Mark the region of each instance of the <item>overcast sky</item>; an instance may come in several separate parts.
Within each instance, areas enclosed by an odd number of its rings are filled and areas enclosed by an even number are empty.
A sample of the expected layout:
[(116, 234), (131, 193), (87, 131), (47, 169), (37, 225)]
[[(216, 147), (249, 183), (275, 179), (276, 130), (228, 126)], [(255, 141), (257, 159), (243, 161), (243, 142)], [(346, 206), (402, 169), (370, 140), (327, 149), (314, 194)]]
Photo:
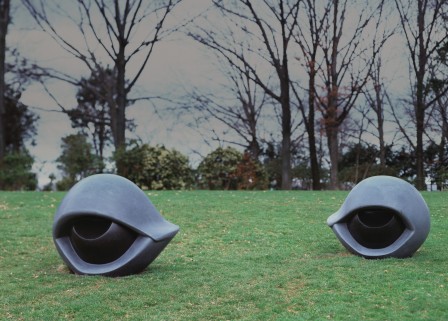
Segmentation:
[[(216, 63), (213, 55), (187, 37), (180, 34), (175, 34), (165, 41), (158, 43), (149, 63), (137, 84), (134, 95), (159, 96), (176, 99), (185, 93), (184, 89), (189, 86), (208, 86), (212, 83), (219, 84)], [(190, 157), (194, 164), (200, 159), (196, 151), (204, 155), (218, 145), (210, 146), (206, 145), (200, 133), (185, 124), (185, 118), (180, 121), (175, 113), (163, 112), (172, 105), (162, 101), (153, 101), (157, 108), (146, 102), (140, 102), (127, 109), (127, 117), (136, 121), (137, 129), (135, 133), (126, 135), (128, 138), (137, 137), (150, 144), (162, 144), (169, 148), (175, 148)], [(54, 172), (59, 178), (59, 172), (56, 168), (55, 160), (60, 154), (61, 137), (77, 132), (71, 128), (69, 118), (64, 114), (47, 110), (58, 110), (56, 105), (44, 91), (40, 85), (34, 84), (23, 93), (22, 100), (26, 105), (39, 108), (33, 110), (39, 114), (37, 145), (29, 148), (36, 161), (35, 170), (39, 176), (39, 185), (47, 184), (49, 174)], [(23, 7), (13, 11), (14, 23), (9, 30), (7, 41), (10, 47), (17, 47), (23, 56), (69, 73), (74, 76), (88, 75), (81, 65), (34, 25)], [(175, 24), (186, 17), (191, 17), (208, 7), (210, 0), (185, 0), (175, 11), (169, 23)], [(402, 59), (403, 49), (401, 41), (391, 41), (386, 48), (388, 59), (388, 65), (406, 69), (406, 60)], [(55, 93), (67, 107), (76, 105), (74, 88), (58, 83), (52, 87)], [(388, 70), (394, 74), (396, 92), (403, 90), (409, 85), (397, 70)], [(214, 123), (210, 126), (218, 129), (223, 126), (218, 123)]]

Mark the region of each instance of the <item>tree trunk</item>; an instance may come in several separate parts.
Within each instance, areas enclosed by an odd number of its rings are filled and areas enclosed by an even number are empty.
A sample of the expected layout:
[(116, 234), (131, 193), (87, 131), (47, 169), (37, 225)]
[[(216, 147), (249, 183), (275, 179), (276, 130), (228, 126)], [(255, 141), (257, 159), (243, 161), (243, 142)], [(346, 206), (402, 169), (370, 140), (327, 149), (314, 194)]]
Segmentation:
[(339, 78), (338, 69), (338, 47), (342, 29), (338, 30), (338, 20), (339, 0), (334, 2), (332, 26), (333, 30), (331, 46), (330, 64), (326, 66), (329, 70), (329, 83), (327, 87), (327, 99), (328, 103), (327, 107), (326, 130), (327, 133), (328, 147), (330, 155), (330, 189), (334, 190), (339, 189), (338, 174), (339, 150), (338, 134), (339, 128), (337, 107), (337, 101), (339, 93), (338, 86), (338, 76)]
[(338, 130), (339, 132), (338, 126), (327, 125), (326, 130), (328, 145), (330, 157), (330, 184), (329, 189), (334, 190), (339, 189), (338, 172), (339, 153)]
[(320, 177), (320, 171), (318, 159), (317, 155), (316, 142), (315, 136), (314, 125), (312, 131), (308, 134), (309, 148), (310, 158), (310, 162), (312, 181), (312, 189), (315, 190), (320, 190), (321, 188)]
[(419, 190), (425, 190), (426, 188), (425, 180), (424, 163), (423, 135), (424, 133), (424, 114), (425, 112), (421, 105), (419, 107), (417, 102), (416, 120), (417, 122), (416, 135), (417, 133), (416, 150), (416, 176), (417, 174), (416, 181), (416, 188)]
[(416, 99), (415, 104), (416, 128), (416, 172), (417, 176), (416, 181), (416, 188), (419, 190), (424, 190), (426, 186), (425, 185), (424, 160), (423, 143), (424, 125), (426, 105), (425, 102), (424, 91), (425, 83), (424, 83), (427, 61), (427, 52), (424, 39), (425, 25), (425, 13), (423, 1), (419, 0), (418, 3), (418, 15), (417, 19), (418, 29), (418, 44), (419, 48), (418, 53), (418, 69), (416, 72)]
[[(443, 132), (445, 131), (443, 129), (441, 139), (439, 146), (438, 153), (438, 159), (440, 164), (444, 162), (445, 158), (445, 154), (446, 138)], [(438, 178), (436, 182), (437, 189), (438, 191), (442, 191), (443, 187), (443, 180), (440, 176), (439, 174), (438, 176), (437, 174)], [(443, 124), (443, 127), (445, 127), (445, 124)], [(440, 165), (439, 169), (441, 167)]]
[(380, 68), (382, 64), (378, 63), (375, 73), (374, 81), (375, 99), (372, 103), (375, 112), (377, 117), (377, 125), (379, 144), (379, 155), (381, 172), (385, 172), (386, 162), (386, 155), (384, 133), (384, 106), (382, 96), (382, 87), (380, 83)]
[[(116, 92), (117, 96), (116, 101), (115, 123), (114, 144), (116, 152), (117, 151), (126, 149), (126, 141), (125, 137), (126, 125), (126, 109), (127, 103), (126, 80), (126, 61), (125, 50), (127, 43), (125, 36), (125, 25), (117, 23), (119, 34), (118, 38), (119, 44), (119, 50), (116, 58), (115, 65), (117, 69)], [(123, 165), (118, 160), (116, 163), (117, 173), (121, 175), (124, 171)]]
[(281, 186), (282, 190), (291, 190), (291, 116), (289, 90), (289, 79), (282, 81), (282, 96), (283, 98), (281, 102), (282, 112), (282, 148), (281, 152), (282, 164), (282, 182)]
[(287, 55), (286, 52), (287, 48), (287, 44), (284, 44), (283, 49), (284, 47), (282, 66), (279, 68), (280, 72), (279, 76), (281, 89), (280, 93), (282, 113), (281, 121), (282, 123), (282, 149), (281, 153), (282, 161), (282, 182), (281, 186), (282, 190), (290, 190), (291, 188), (291, 150), (292, 122), (290, 100), (290, 84)]
[(249, 130), (250, 136), (250, 140), (248, 148), (249, 152), (254, 160), (258, 160), (262, 152), (258, 141), (257, 132), (257, 123), (258, 121), (256, 115), (257, 111), (251, 98), (251, 93), (247, 90), (247, 96), (249, 100), (247, 107), (247, 109), (245, 108), (247, 123)]
[(9, 22), (10, 0), (3, 0), (0, 5), (0, 163), (2, 162), (5, 155), (6, 150), (5, 137), (5, 125), (4, 121), (5, 109), (5, 64), (6, 42), (6, 38)]
[(321, 190), (320, 175), (320, 171), (317, 154), (315, 134), (315, 77), (316, 73), (314, 64), (313, 60), (310, 72), (309, 81), (309, 89), (308, 104), (309, 108), (308, 113), (308, 118), (306, 121), (306, 128), (308, 136), (309, 150), (310, 158), (310, 162), (312, 181), (312, 190)]
[(258, 160), (261, 154), (261, 149), (257, 138), (255, 134), (253, 134), (250, 142), (248, 148), (248, 150), (251, 156), (254, 160)]
[(379, 138), (379, 154), (381, 171), (384, 171), (386, 166), (386, 152), (384, 134), (384, 121), (383, 117), (382, 112), (377, 113), (378, 130)]
[[(439, 105), (442, 121), (441, 140), (439, 146), (439, 155), (438, 157), (441, 164), (440, 167), (442, 167), (442, 164), (446, 162), (448, 160), (446, 157), (446, 151), (448, 134), (448, 130), (447, 111), (445, 106)], [(438, 181), (437, 182), (437, 186), (438, 190), (442, 191), (444, 188), (444, 181), (442, 177), (439, 177)], [(442, 170), (441, 168), (440, 171)]]

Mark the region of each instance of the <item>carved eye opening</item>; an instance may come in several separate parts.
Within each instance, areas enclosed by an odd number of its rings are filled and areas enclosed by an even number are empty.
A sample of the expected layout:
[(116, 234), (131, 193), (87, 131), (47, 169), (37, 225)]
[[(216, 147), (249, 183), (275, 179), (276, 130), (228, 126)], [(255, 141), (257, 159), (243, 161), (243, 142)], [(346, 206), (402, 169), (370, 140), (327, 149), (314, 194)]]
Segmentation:
[(111, 225), (113, 221), (106, 219), (94, 217), (87, 217), (75, 221), (72, 227), (73, 231), (80, 236), (86, 239), (92, 240), (100, 237), (107, 232)]
[(406, 228), (406, 227), (399, 213), (391, 209), (378, 207), (376, 208), (366, 208), (360, 209), (348, 216), (347, 226), (352, 236), (358, 243), (367, 248), (376, 249), (384, 248), (393, 244), (402, 234)]
[(95, 264), (104, 264), (112, 262), (119, 258), (129, 249), (136, 239), (138, 234), (130, 229), (120, 224), (107, 219), (93, 216), (84, 216), (72, 221), (70, 233), (70, 239), (75, 251), (81, 259), (88, 263)]

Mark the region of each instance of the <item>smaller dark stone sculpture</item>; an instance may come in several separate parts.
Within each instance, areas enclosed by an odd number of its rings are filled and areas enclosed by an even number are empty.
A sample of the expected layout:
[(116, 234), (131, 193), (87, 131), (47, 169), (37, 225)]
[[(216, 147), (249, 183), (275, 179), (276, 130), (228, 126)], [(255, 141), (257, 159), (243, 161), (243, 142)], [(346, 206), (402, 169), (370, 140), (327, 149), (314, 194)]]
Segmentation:
[(388, 257), (403, 258), (412, 256), (425, 241), (429, 232), (430, 226), (429, 210), (422, 196), (412, 185), (405, 181), (394, 177), (386, 176), (376, 176), (364, 180), (354, 187), (339, 210), (328, 218), (327, 222), (343, 245), (352, 253), (368, 258), (384, 258)]
[(62, 258), (71, 270), (76, 274), (91, 275), (121, 276), (138, 273), (148, 266), (161, 252), (165, 247), (178, 232), (179, 227), (165, 220), (142, 191), (132, 182), (120, 176), (109, 174), (98, 174), (83, 179), (70, 189), (59, 206), (55, 215), (53, 229), (53, 238), (57, 249)]

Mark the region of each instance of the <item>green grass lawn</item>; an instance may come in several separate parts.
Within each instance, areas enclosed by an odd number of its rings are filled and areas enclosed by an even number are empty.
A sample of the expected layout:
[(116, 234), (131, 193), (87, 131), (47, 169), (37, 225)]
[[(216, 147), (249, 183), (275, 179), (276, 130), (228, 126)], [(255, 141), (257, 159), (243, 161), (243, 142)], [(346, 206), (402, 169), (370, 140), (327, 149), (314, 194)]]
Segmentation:
[(51, 234), (54, 213), (64, 193), (0, 192), (0, 319), (6, 320), (273, 320), (448, 320), (448, 193), (424, 193), (431, 212), (431, 230), (427, 240), (412, 259), (368, 260), (349, 254), (326, 225), (326, 218), (340, 207), (347, 192), (148, 192), (150, 199), (167, 219), (180, 226), (181, 230), (160, 256), (141, 274), (119, 278), (77, 276), (69, 273), (53, 244)]

